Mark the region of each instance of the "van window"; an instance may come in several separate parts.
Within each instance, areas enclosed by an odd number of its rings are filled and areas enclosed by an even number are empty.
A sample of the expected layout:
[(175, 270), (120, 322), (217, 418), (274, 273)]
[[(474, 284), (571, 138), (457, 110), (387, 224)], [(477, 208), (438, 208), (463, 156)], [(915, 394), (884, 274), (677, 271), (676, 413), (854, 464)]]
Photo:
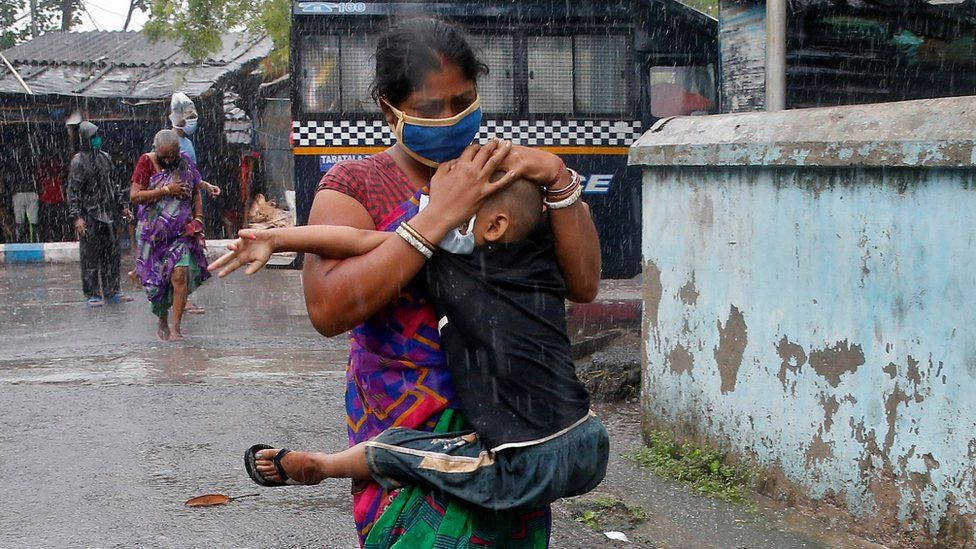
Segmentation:
[(341, 76), (342, 110), (348, 112), (379, 112), (379, 108), (369, 96), (369, 87), (375, 73), (375, 52), (378, 38), (374, 35), (349, 35), (341, 37)]
[(529, 97), (529, 112), (535, 114), (629, 115), (633, 111), (631, 45), (628, 37), (623, 35), (580, 35), (575, 37), (563, 36), (550, 36), (528, 37)]
[(514, 80), (513, 76), (514, 58), (514, 42), (512, 36), (496, 35), (471, 35), (470, 41), (478, 56), (489, 67), (489, 74), (480, 78), (478, 82), (479, 94), (481, 98), (483, 111), (487, 113), (510, 113), (515, 110), (514, 99)]
[(305, 101), (303, 107), (306, 112), (315, 113), (335, 112), (339, 109), (340, 93), (340, 87), (339, 48), (338, 37), (319, 35), (307, 35), (301, 37), (301, 95)]
[(717, 93), (713, 65), (705, 66), (653, 66), (650, 71), (650, 109), (652, 116), (659, 118), (671, 116), (717, 113)]
[(573, 113), (573, 50), (572, 37), (564, 36), (545, 36), (543, 37), (529, 37), (527, 45), (529, 78), (528, 84), (529, 102), (529, 112), (534, 113)]
[(575, 101), (576, 113), (624, 115), (632, 112), (632, 95), (631, 90), (632, 72), (628, 39), (621, 35), (604, 36), (585, 35), (575, 37), (574, 73), (576, 86)]

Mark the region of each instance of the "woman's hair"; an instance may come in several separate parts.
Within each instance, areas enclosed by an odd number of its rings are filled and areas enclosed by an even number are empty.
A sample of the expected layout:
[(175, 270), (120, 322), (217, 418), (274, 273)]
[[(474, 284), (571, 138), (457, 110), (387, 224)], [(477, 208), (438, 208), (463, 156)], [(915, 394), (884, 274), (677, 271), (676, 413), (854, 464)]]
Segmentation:
[(448, 63), (456, 65), (467, 79), (476, 82), (478, 77), (488, 73), (488, 67), (478, 59), (461, 29), (453, 24), (432, 17), (419, 17), (405, 20), (394, 25), (381, 35), (378, 41), (375, 57), (376, 63), (376, 73), (370, 88), (370, 94), (374, 101), (383, 98), (394, 106), (398, 105), (414, 91), (420, 88), (429, 73), (441, 69), (442, 65)]

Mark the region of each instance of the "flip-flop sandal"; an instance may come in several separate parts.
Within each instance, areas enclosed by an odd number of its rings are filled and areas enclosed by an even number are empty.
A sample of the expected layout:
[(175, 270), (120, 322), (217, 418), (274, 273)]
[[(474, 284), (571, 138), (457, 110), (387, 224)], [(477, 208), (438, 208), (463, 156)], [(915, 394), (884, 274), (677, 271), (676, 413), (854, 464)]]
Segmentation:
[(104, 301), (100, 298), (96, 297), (91, 297), (87, 299), (87, 307), (94, 308), (101, 307), (104, 305)]
[(270, 445), (258, 444), (249, 448), (245, 454), (245, 468), (252, 480), (259, 485), (270, 487), (274, 487), (292, 485), (301, 485), (301, 483), (290, 478), (285, 472), (281, 464), (281, 459), (291, 451), (282, 447), (272, 460), (279, 477), (286, 480), (284, 482), (272, 481), (266, 479), (256, 470), (256, 453), (262, 450), (273, 449)]

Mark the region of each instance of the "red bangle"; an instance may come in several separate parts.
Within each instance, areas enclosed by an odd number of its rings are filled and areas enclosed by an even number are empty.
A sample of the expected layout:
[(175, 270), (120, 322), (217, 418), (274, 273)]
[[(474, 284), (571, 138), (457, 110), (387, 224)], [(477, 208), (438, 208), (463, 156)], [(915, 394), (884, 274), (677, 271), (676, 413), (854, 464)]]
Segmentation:
[(546, 188), (551, 189), (554, 185), (558, 183), (566, 167), (564, 161), (560, 160), (560, 166), (558, 167), (554, 176), (550, 181)]

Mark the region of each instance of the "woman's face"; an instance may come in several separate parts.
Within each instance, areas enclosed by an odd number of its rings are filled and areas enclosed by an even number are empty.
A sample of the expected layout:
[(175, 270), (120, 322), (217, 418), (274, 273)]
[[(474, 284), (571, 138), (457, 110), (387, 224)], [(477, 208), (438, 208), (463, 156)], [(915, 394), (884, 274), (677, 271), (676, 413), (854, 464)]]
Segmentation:
[[(412, 93), (399, 105), (394, 105), (408, 115), (421, 118), (439, 119), (452, 117), (464, 111), (477, 99), (477, 90), (474, 82), (465, 78), (460, 68), (453, 64), (442, 65), (441, 70), (429, 73), (420, 88)], [(391, 124), (396, 121), (391, 112), (387, 111), (387, 117), (392, 119)]]

